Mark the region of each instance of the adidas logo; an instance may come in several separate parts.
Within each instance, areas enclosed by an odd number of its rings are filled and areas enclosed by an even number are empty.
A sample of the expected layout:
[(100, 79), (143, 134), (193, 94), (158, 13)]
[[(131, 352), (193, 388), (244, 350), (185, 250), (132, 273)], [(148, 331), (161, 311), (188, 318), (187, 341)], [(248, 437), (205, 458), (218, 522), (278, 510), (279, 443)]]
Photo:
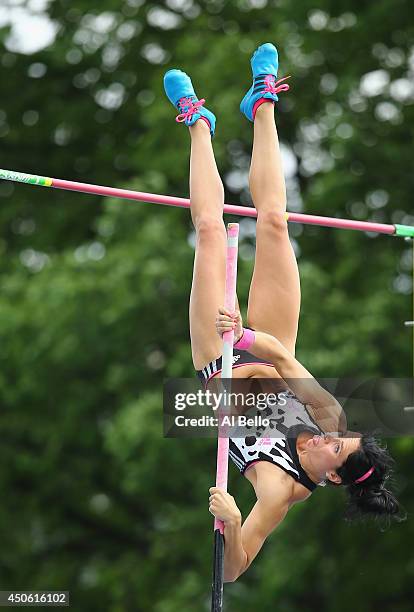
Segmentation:
[(232, 365), (233, 365), (240, 359), (241, 355), (234, 355), (232, 359)]

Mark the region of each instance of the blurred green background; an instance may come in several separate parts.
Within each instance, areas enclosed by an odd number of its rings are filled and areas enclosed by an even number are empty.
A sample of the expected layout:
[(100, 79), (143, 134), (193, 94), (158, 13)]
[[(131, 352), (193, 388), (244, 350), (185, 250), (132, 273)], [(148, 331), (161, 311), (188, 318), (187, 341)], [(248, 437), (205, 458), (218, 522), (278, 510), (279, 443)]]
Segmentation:
[[(189, 343), (187, 304), (192, 271), (193, 237), (188, 211), (5, 183), (0, 184), (0, 432), (0, 589), (69, 589), (74, 610), (179, 612), (209, 610), (212, 551), (212, 518), (208, 511), (208, 488), (215, 482), (215, 440), (174, 440), (162, 438), (162, 382), (168, 377), (193, 376)], [(250, 82), (249, 56), (258, 44), (271, 40), (280, 47), (281, 76), (292, 75), (290, 92), (281, 96), (277, 116), (287, 179), (289, 210), (413, 225), (414, 4), (404, 1), (174, 0), (152, 2), (141, 0), (2, 0), (0, 7), (0, 167), (42, 175), (188, 197), (188, 135), (163, 94), (162, 80), (165, 70), (176, 66), (190, 73), (198, 93), (219, 117), (214, 146), (229, 203), (250, 203), (246, 182), (253, 131), (237, 107)], [(265, 545), (252, 567), (238, 582), (225, 586), (225, 611), (412, 611), (414, 599), (412, 437), (388, 441), (397, 462), (396, 487), (409, 519), (383, 533), (373, 526), (348, 526), (342, 519), (343, 491), (319, 490), (303, 505), (294, 508)], [(297, 357), (315, 376), (411, 377), (412, 371), (412, 333), (402, 323), (412, 317), (412, 244), (401, 239), (291, 224), (290, 229), (301, 272), (303, 298)], [(245, 305), (252, 267), (254, 221), (242, 219), (238, 295)], [(245, 516), (254, 502), (254, 492), (231, 465), (229, 487)]]

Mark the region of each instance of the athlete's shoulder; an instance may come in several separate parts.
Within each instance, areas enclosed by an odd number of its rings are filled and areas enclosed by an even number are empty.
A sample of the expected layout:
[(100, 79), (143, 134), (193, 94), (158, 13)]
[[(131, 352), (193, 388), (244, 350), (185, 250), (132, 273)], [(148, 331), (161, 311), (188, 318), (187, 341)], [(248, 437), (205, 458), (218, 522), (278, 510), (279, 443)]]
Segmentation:
[(275, 503), (285, 503), (289, 504), (294, 495), (295, 487), (295, 479), (276, 465), (270, 462), (265, 461), (261, 461), (254, 466), (256, 474), (255, 482), (253, 484), (257, 498), (265, 499), (269, 501), (275, 500)]
[(309, 498), (312, 494), (312, 491), (311, 491), (299, 482), (295, 482), (294, 484), (294, 488), (292, 497), (290, 502), (290, 506), (300, 502), (302, 502)]

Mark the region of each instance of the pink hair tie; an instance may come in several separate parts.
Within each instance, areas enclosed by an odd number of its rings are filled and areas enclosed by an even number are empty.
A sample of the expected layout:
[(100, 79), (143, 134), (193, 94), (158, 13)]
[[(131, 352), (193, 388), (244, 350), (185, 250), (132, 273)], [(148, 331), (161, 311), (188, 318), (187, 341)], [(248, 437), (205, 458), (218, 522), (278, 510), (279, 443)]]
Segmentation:
[(255, 341), (255, 332), (249, 329), (243, 328), (243, 333), (241, 337), (235, 345), (234, 343), (234, 348), (248, 351)]
[(374, 467), (371, 467), (365, 474), (353, 482), (358, 483), (365, 481), (373, 472), (374, 470)]

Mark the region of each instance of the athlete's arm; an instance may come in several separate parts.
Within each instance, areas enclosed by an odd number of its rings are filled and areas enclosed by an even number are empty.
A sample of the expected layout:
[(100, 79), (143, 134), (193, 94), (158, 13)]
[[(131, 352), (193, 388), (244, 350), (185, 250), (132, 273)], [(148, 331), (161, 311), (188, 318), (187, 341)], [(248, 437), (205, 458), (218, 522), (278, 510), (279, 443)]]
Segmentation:
[(258, 500), (242, 526), (241, 514), (233, 497), (227, 492), (216, 487), (210, 487), (209, 511), (224, 522), (224, 582), (233, 582), (247, 569), (260, 550), (266, 538), (283, 519), (287, 512), (292, 492), (292, 486), (279, 481), (273, 474), (271, 478), (263, 476), (260, 483), (256, 483), (256, 492)]
[(284, 519), (289, 509), (289, 505), (287, 500), (277, 499), (277, 489), (267, 496), (259, 498), (246, 519), (241, 529), (243, 547), (246, 552), (246, 561), (239, 574), (240, 575), (245, 572), (259, 552), (267, 538)]
[(267, 498), (259, 498), (241, 527), (241, 519), (225, 523), (224, 537), (225, 541), (224, 576), (224, 582), (234, 582), (241, 574), (245, 572), (259, 552), (268, 536), (282, 521), (286, 515), (289, 507), (288, 502), (275, 499), (274, 492)]
[[(286, 348), (279, 340), (268, 334), (256, 331), (255, 340), (249, 349), (250, 353), (264, 360), (274, 364), (276, 370), (296, 396), (306, 407), (321, 429), (326, 432), (341, 432), (346, 433), (347, 429), (346, 416), (339, 402), (316, 381), (312, 375)], [(225, 308), (220, 308), (216, 320), (216, 330), (221, 337), (224, 332), (234, 329), (236, 342), (243, 335), (242, 318), (238, 310), (233, 318)]]
[(346, 416), (339, 402), (327, 391), (320, 385), (312, 375), (286, 348), (281, 342), (271, 335), (261, 332), (255, 332), (255, 340), (249, 350), (255, 356), (273, 363), (279, 374), (286, 382), (297, 398), (311, 410), (315, 419), (320, 427), (326, 432), (347, 432)]
[[(273, 488), (259, 497), (240, 530), (240, 525), (237, 526), (225, 527), (225, 555), (224, 576), (225, 582), (234, 582), (239, 576), (245, 572), (259, 552), (263, 545), (266, 539), (277, 526), (282, 522), (288, 511), (289, 507), (289, 502), (286, 487), (273, 481)], [(226, 561), (230, 560), (233, 546), (239, 541), (244, 554), (244, 559), (242, 564), (237, 568), (226, 565)]]
[(233, 497), (226, 491), (217, 487), (210, 487), (209, 491), (210, 495), (209, 500), (209, 511), (218, 519), (224, 522), (224, 538), (225, 542), (224, 553), (224, 582), (233, 582), (239, 574), (240, 568), (245, 565), (246, 557), (246, 553), (242, 545), (241, 530), (241, 513)]

